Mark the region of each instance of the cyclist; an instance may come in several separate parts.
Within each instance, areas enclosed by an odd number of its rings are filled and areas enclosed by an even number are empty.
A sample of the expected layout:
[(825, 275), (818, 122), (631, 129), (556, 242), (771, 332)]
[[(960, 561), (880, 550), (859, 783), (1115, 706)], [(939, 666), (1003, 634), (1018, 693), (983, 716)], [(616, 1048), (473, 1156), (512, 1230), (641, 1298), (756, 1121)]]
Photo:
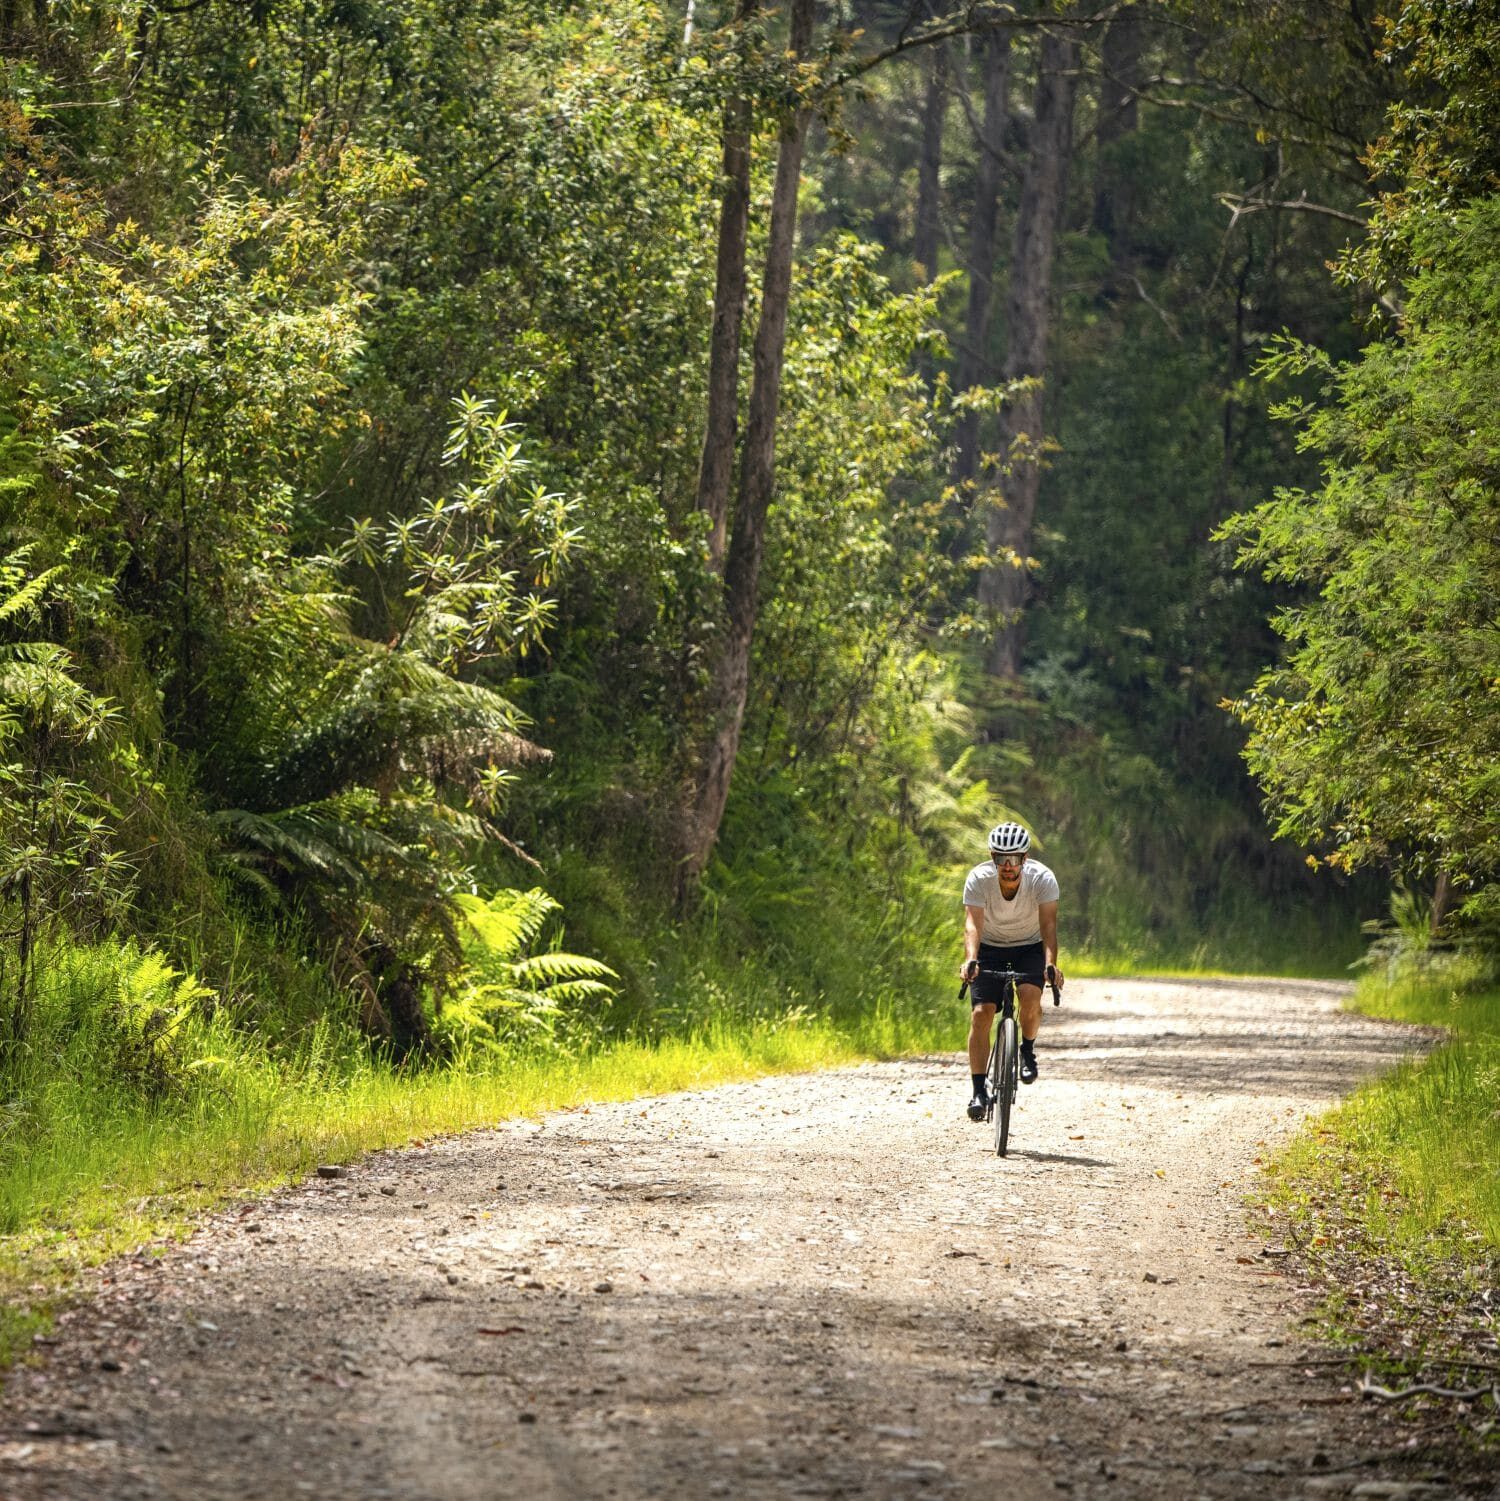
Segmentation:
[(982, 1120), (989, 1103), (986, 1080), (991, 1028), (1001, 996), (1001, 982), (980, 971), (1010, 969), (1028, 978), (1018, 984), (1021, 1035), (1020, 1080), (1029, 1085), (1039, 1077), (1034, 1044), (1041, 1023), (1041, 982), (1048, 971), (1060, 989), (1064, 978), (1057, 966), (1057, 934), (1058, 882), (1052, 870), (1029, 856), (1030, 834), (1019, 822), (1002, 822), (989, 833), (990, 859), (975, 866), (966, 879), (963, 897), (965, 910), (963, 980), (970, 985), (971, 1021), (967, 1044), (974, 1092), (967, 1111), (971, 1120)]

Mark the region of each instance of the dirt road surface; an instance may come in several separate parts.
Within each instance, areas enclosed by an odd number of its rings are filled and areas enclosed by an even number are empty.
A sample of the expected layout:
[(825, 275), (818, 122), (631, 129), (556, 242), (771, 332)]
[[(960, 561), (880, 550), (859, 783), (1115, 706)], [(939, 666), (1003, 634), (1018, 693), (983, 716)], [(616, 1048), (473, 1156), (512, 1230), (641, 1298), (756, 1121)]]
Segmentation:
[(0, 1405), (0, 1495), (8, 1501), (257, 1498), (574, 1501), (651, 1498), (1397, 1497), (1491, 1494), (1487, 1483), (1412, 1456), (1402, 1429), (1351, 1392), (1345, 1374), (1296, 1333), (1307, 1299), (1244, 1218), (1258, 1158), (1355, 1083), (1428, 1043), (1423, 1034), (1342, 1014), (1337, 985), (1303, 982), (1073, 981), (1061, 1012), (1046, 1008), (1039, 1084), (1023, 1091), (1006, 1160), (965, 1116), (968, 1068), (958, 1053), (569, 1111), (373, 1158), (207, 1221), (188, 1243), (110, 1266), (34, 1367), (13, 1374)]

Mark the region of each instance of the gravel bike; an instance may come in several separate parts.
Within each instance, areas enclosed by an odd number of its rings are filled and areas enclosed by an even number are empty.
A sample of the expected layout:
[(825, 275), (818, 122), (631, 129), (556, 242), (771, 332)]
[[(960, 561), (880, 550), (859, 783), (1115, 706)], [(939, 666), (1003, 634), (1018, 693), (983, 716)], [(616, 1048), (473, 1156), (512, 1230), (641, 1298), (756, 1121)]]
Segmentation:
[[(1003, 989), (996, 1013), (999, 1024), (991, 1049), (987, 1070), (989, 1100), (985, 1120), (993, 1123), (996, 1154), (1006, 1156), (1009, 1134), (1011, 1109), (1018, 1091), (1020, 1049), (1018, 984), (1027, 981), (1035, 983), (1037, 977), (1010, 970), (982, 970), (978, 972), (999, 980)], [(1048, 965), (1044, 979), (1052, 993), (1054, 1006), (1060, 1005), (1060, 995), (1052, 966)], [(963, 982), (959, 994), (960, 1001), (968, 994), (969, 982)]]

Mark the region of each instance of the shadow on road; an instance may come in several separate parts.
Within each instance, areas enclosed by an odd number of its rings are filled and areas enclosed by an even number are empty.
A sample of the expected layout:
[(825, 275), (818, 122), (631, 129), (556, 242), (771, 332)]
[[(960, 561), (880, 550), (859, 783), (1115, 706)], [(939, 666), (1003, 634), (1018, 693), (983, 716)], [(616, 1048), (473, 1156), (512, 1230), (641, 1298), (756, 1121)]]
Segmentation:
[(1095, 1168), (1113, 1168), (1118, 1165), (1115, 1161), (1091, 1157), (1078, 1154), (1046, 1152), (1012, 1147), (1007, 1152), (1007, 1157), (1036, 1162)]

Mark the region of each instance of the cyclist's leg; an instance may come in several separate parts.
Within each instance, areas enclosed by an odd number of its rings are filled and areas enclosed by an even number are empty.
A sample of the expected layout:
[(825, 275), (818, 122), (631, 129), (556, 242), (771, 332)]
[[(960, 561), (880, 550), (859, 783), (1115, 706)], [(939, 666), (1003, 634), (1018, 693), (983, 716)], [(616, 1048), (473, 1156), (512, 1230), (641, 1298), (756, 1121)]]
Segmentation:
[(1015, 970), (1031, 979), (1035, 978), (1033, 983), (1022, 983), (1018, 986), (1019, 1020), (1022, 1039), (1034, 1043), (1040, 1027), (1042, 1016), (1042, 992), (1041, 983), (1046, 963), (1045, 949), (1040, 941), (1006, 951)]
[(971, 1022), (968, 1040), (968, 1052), (971, 1074), (982, 1075), (986, 1072), (989, 1058), (991, 1028), (996, 1012), (996, 1005), (988, 1003), (975, 1003), (971, 1009)]
[(1021, 1036), (1028, 1042), (1034, 1042), (1039, 1032), (1042, 1016), (1042, 989), (1036, 985), (1019, 985), (1019, 1005)]
[(985, 1082), (989, 1067), (989, 1040), (996, 1009), (993, 1004), (974, 1004), (971, 1008), (971, 1020), (968, 1045), (973, 1092), (967, 1110), (969, 1119), (976, 1122), (985, 1119), (989, 1108), (990, 1092)]
[(974, 1113), (977, 1107), (982, 1111), (989, 1092), (984, 1079), (989, 1069), (990, 1037), (999, 1002), (1002, 997), (1002, 985), (993, 972), (993, 959), (996, 949), (981, 943), (979, 955), (981, 971), (970, 986), (971, 1020), (968, 1044), (971, 1077), (974, 1090), (969, 1112), (972, 1119), (982, 1118)]

